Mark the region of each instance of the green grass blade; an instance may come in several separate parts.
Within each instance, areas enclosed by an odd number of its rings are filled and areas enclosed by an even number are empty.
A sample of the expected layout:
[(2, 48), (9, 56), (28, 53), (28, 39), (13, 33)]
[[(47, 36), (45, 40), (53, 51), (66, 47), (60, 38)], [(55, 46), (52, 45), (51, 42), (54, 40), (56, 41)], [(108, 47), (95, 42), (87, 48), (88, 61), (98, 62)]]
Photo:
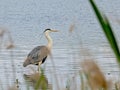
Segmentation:
[(93, 9), (94, 10), (99, 22), (106, 37), (111, 47), (112, 48), (115, 55), (120, 66), (120, 54), (116, 39), (115, 38), (113, 31), (109, 22), (106, 16), (102, 14), (101, 13), (94, 2), (94, 0), (89, 0)]
[(107, 34), (109, 38), (108, 37), (109, 41), (109, 42), (117, 58), (119, 63), (120, 63), (120, 55), (119, 48), (117, 44), (117, 42), (114, 36), (114, 34), (110, 25), (107, 18), (105, 17), (106, 22), (107, 21), (106, 25), (108, 28)]

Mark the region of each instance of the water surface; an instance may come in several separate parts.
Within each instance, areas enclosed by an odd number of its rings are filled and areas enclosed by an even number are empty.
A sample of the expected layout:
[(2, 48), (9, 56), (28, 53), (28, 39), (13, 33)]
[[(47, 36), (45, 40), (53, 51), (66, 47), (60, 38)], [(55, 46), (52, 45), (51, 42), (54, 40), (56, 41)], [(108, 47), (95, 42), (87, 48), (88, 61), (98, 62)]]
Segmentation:
[[(11, 85), (15, 82), (15, 78), (19, 78), (20, 86), (21, 90), (26, 90), (26, 85), (25, 81), (23, 77), (23, 74), (27, 73), (31, 73), (31, 69), (29, 67), (25, 68), (22, 65), (27, 54), (36, 46), (46, 44), (47, 42), (44, 36), (41, 37), (41, 35), (46, 28), (50, 28), (59, 30), (61, 32), (51, 34), (52, 37), (54, 41), (54, 43), (52, 51), (53, 58), (55, 65), (56, 72), (58, 79), (62, 81), (63, 83), (59, 85), (61, 86), (65, 86), (66, 82), (67, 79), (74, 76), (75, 72), (77, 72), (81, 69), (80, 64), (84, 59), (83, 55), (85, 55), (80, 51), (84, 49), (85, 49), (90, 53), (91, 53), (90, 57), (96, 60), (102, 69), (103, 73), (107, 76), (108, 73), (115, 78), (117, 77), (118, 72), (118, 68), (115, 57), (103, 33), (88, 1), (89, 0), (63, 0), (65, 1), (59, 0), (23, 0), (1, 0), (0, 3), (0, 26), (3, 26), (8, 28), (8, 29), (11, 33), (14, 43), (16, 47), (14, 49), (10, 50), (6, 50), (4, 45), (8, 42), (7, 33), (4, 37), (1, 48), (0, 55), (0, 69), (1, 67), (0, 74), (0, 81), (1, 86), (5, 87), (7, 85)], [(115, 33), (117, 39), (120, 47), (120, 42), (119, 38), (120, 34), (120, 22), (119, 24), (120, 16), (120, 1), (118, 0), (97, 0), (96, 2), (100, 9), (102, 11), (107, 15), (111, 23)], [(42, 64), (42, 67), (46, 67), (45, 75), (48, 80), (49, 84), (53, 84), (53, 89), (56, 90), (55, 87), (56, 85), (53, 79), (54, 77), (54, 70), (53, 65), (50, 58), (49, 57), (43, 66)], [(74, 24), (75, 25), (73, 33), (69, 33), (69, 29), (72, 24)], [(35, 69), (38, 68), (35, 66), (31, 66)]]

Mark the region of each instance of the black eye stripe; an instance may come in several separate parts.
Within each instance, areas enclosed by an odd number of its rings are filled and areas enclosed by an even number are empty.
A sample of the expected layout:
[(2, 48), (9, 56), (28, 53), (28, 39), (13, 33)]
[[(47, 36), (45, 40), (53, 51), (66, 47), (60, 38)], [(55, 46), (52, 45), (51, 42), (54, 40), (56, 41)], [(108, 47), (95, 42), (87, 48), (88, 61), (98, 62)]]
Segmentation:
[(48, 28), (49, 29), (45, 29), (44, 33), (45, 32), (49, 30), (52, 30)]
[(48, 29), (45, 30), (52, 30), (48, 28)]

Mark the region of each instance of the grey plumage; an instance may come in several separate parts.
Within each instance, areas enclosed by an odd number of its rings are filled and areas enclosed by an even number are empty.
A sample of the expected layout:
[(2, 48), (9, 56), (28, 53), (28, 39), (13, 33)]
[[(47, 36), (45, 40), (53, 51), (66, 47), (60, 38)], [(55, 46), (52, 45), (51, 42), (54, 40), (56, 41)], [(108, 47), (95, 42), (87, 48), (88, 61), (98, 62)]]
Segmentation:
[(38, 65), (38, 62), (40, 62), (44, 63), (49, 53), (49, 51), (47, 47), (45, 46), (38, 46), (34, 48), (28, 55), (23, 65), (25, 67), (30, 64), (33, 64)]
[(47, 57), (50, 53), (52, 46), (53, 42), (51, 37), (50, 37), (49, 33), (54, 32), (59, 32), (57, 30), (45, 29), (44, 33), (47, 40), (48, 40), (48, 44), (45, 46), (38, 46), (33, 49), (27, 56), (26, 60), (24, 61), (23, 66), (25, 67), (30, 64), (33, 64), (38, 65), (39, 69), (40, 72), (40, 65), (45, 62), (45, 61)]

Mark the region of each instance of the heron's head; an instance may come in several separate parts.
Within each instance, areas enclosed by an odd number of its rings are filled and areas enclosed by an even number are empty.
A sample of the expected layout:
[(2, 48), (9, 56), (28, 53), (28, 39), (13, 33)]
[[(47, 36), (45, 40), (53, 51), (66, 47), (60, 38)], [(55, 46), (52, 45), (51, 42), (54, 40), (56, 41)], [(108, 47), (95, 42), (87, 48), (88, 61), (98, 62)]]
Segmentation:
[(45, 29), (44, 33), (56, 32), (58, 32), (58, 30), (48, 29), (50, 28), (46, 29)]

